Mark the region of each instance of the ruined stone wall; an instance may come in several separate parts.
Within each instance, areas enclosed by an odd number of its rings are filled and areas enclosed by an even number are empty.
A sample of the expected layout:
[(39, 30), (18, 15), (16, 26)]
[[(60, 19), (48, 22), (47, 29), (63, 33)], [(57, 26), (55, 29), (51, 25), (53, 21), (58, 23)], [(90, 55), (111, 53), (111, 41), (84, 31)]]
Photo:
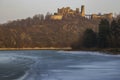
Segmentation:
[(107, 14), (104, 14), (105, 17), (109, 19), (112, 19), (113, 18), (113, 14), (111, 13)]
[(62, 20), (63, 16), (61, 15), (52, 15), (51, 18), (53, 20)]
[(96, 14), (92, 14), (91, 17), (93, 19), (110, 19), (110, 21), (113, 17), (113, 14), (111, 13), (107, 14), (100, 15)]
[[(64, 8), (64, 7), (60, 9), (58, 7), (57, 13), (56, 13), (50, 17), (52, 18), (50, 19), (56, 20), (60, 20), (64, 17), (62, 16), (74, 15), (78, 15), (76, 16), (80, 15), (81, 17), (81, 11), (80, 13), (79, 8), (76, 8), (76, 10), (73, 10), (69, 7)], [(82, 16), (85, 16), (85, 13), (84, 6), (80, 7), (82, 8)]]
[(64, 8), (64, 7), (60, 9), (58, 7), (58, 11), (57, 14), (62, 15), (63, 15), (76, 14), (82, 14), (79, 12), (79, 8), (76, 8), (76, 10), (73, 10), (69, 7)]

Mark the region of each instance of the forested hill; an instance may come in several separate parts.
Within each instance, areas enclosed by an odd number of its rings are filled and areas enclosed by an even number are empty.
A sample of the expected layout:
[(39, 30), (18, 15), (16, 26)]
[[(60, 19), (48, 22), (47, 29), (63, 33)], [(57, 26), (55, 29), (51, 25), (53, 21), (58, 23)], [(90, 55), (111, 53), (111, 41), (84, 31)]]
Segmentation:
[(14, 48), (33, 47), (31, 48), (38, 47), (67, 47), (74, 43), (79, 41), (80, 43), (82, 40), (82, 36), (84, 31), (88, 28), (90, 28), (94, 30), (95, 31), (97, 31), (98, 27), (98, 21), (94, 21), (86, 18), (80, 17), (71, 17), (67, 19), (59, 20), (51, 20), (49, 19), (49, 15), (46, 15), (45, 19), (43, 15), (36, 15), (32, 18), (29, 18), (13, 21), (0, 25), (0, 47), (3, 48)]

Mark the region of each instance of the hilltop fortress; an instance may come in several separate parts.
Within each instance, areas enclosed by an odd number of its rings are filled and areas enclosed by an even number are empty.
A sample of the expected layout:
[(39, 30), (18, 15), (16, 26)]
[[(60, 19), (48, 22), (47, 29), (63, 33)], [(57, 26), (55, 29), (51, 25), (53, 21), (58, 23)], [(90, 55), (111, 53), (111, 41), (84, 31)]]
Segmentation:
[(85, 7), (83, 4), (81, 7), (81, 13), (79, 9), (80, 8), (76, 8), (76, 10), (73, 10), (69, 7), (64, 8), (64, 7), (60, 9), (58, 7), (57, 13), (53, 13), (55, 14), (51, 16), (51, 19), (54, 20), (62, 20), (64, 16), (68, 16), (71, 15), (85, 17), (89, 17), (89, 19), (105, 19), (103, 18), (107, 19), (111, 19), (110, 20), (113, 18), (113, 14), (111, 13), (100, 15), (102, 14), (92, 14), (86, 15), (85, 12)]

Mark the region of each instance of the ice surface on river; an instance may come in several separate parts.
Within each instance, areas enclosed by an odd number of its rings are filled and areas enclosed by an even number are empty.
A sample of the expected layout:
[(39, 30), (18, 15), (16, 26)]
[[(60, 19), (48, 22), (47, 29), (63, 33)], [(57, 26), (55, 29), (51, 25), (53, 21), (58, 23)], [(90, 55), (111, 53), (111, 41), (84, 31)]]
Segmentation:
[(0, 51), (0, 80), (120, 80), (120, 56), (118, 55), (110, 55), (103, 53), (97, 52), (79, 51), (57, 51), (39, 50), (35, 51), (30, 50), (32, 51)]

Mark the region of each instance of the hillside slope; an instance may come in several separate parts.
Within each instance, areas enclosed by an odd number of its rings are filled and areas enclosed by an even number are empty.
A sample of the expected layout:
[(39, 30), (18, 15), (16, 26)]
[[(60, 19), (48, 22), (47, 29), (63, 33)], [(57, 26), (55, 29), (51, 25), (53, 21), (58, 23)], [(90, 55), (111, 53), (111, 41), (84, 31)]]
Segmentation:
[(82, 36), (84, 31), (88, 28), (90, 28), (94, 30), (95, 31), (97, 31), (98, 25), (98, 21), (95, 21), (80, 17), (74, 17), (74, 18), (63, 20), (58, 21), (56, 20), (40, 20), (28, 18), (23, 20), (14, 21), (4, 24), (0, 25), (0, 47), (3, 48), (3, 47), (7, 48), (11, 47), (15, 48), (24, 47), (67, 47), (74, 43), (78, 41), (81, 42), (82, 40)]

